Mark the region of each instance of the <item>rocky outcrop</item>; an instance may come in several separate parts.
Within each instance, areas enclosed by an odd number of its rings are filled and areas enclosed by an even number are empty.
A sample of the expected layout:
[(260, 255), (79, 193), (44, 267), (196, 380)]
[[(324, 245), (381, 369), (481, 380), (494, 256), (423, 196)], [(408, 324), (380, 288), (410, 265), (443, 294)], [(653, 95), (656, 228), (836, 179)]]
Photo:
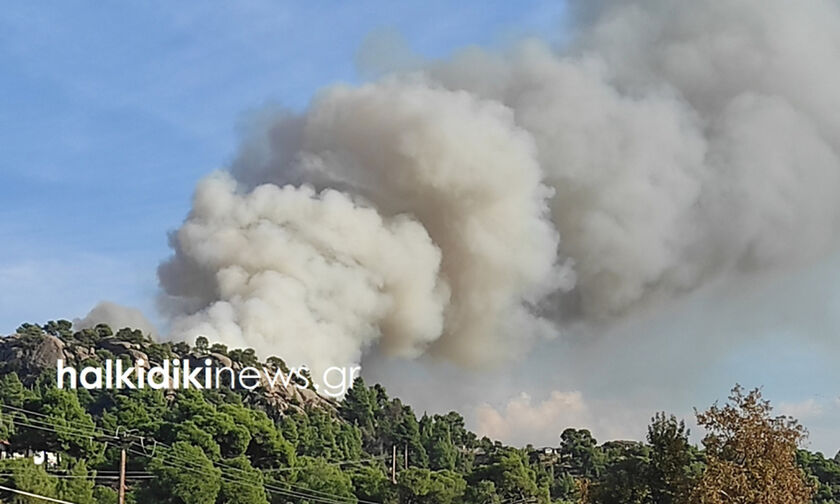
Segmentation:
[(128, 353), (132, 350), (140, 350), (140, 345), (138, 344), (119, 340), (115, 338), (106, 338), (101, 340), (97, 343), (97, 347), (111, 352), (116, 355), (120, 355)]
[(59, 359), (66, 361), (70, 360), (64, 341), (57, 337), (51, 335), (35, 336), (28, 336), (14, 335), (0, 339), (0, 369), (18, 372), (17, 373), (25, 383), (32, 383), (45, 369), (54, 369)]
[(225, 367), (232, 367), (235, 365), (230, 358), (221, 354), (217, 353), (210, 353), (209, 356), (215, 361), (217, 365)]
[(32, 365), (37, 368), (43, 369), (50, 366), (54, 366), (59, 359), (67, 359), (64, 350), (65, 344), (62, 340), (54, 336), (47, 335), (40, 344), (36, 346), (31, 356)]
[[(27, 334), (15, 334), (0, 338), (0, 374), (15, 371), (24, 383), (31, 384), (44, 372), (54, 372), (57, 362), (60, 358), (68, 365), (77, 366), (101, 363), (102, 356), (110, 354), (116, 357), (127, 357), (133, 362), (143, 361), (146, 368), (157, 362), (149, 355), (160, 355), (161, 345), (150, 341), (141, 343), (123, 340), (116, 336), (105, 337), (97, 340), (78, 340), (71, 337), (65, 338), (50, 334), (31, 332)], [(308, 408), (320, 408), (335, 412), (337, 408), (335, 400), (320, 395), (313, 390), (299, 387), (286, 378), (286, 386), (280, 378), (272, 384), (261, 372), (260, 386), (252, 391), (237, 388), (238, 384), (233, 385), (243, 397), (243, 401), (262, 408), (271, 416), (278, 417), (291, 410), (302, 411)], [(204, 367), (209, 358), (212, 368), (227, 367), (237, 373), (246, 366), (224, 354), (213, 352), (204, 354), (194, 351), (178, 355), (171, 346), (167, 352), (172, 352), (172, 357), (188, 361), (191, 368)], [(263, 365), (259, 364), (257, 368), (262, 371)]]

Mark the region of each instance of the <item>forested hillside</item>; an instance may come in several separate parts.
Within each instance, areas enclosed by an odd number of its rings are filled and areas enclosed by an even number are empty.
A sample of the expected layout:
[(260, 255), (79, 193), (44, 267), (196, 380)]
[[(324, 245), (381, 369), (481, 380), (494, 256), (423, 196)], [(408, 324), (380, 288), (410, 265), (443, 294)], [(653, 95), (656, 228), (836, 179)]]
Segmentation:
[[(702, 448), (690, 445), (685, 424), (670, 415), (656, 414), (650, 423), (646, 442), (619, 441), (597, 442), (587, 430), (566, 429), (555, 447), (513, 447), (470, 433), (460, 414), (420, 415), (378, 385), (369, 386), (359, 378), (342, 401), (329, 400), (299, 388), (191, 390), (68, 390), (55, 387), (55, 361), (60, 358), (75, 366), (100, 365), (105, 359), (160, 361), (166, 359), (212, 359), (219, 364), (240, 367), (259, 363), (253, 351), (228, 349), (221, 345), (155, 343), (138, 331), (123, 329), (114, 334), (107, 325), (76, 332), (68, 321), (26, 324), (0, 342), (0, 431), (4, 456), (0, 463), (0, 486), (77, 503), (116, 503), (121, 449), (127, 452), (128, 502), (185, 504), (348, 503), (510, 504), (537, 503), (682, 503), (687, 502), (840, 503), (840, 456), (829, 459), (820, 454), (795, 449), (805, 431), (794, 421), (774, 417), (758, 392), (735, 388), (728, 404), (713, 407), (699, 415), (699, 423), (708, 431)], [(44, 502), (31, 497), (0, 490), (1, 502)], [(286, 368), (277, 356), (264, 363), (272, 368)]]

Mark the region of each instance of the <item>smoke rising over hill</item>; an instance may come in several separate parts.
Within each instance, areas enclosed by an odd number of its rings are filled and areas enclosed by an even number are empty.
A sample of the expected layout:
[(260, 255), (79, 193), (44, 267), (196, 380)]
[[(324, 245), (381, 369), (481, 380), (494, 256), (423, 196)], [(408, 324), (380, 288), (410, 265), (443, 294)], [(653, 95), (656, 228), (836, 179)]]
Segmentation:
[(567, 323), (613, 320), (736, 271), (759, 273), (812, 260), (828, 252), (837, 238), (840, 194), (840, 6), (832, 0), (811, 0), (794, 5), (782, 0), (666, 2), (640, 1), (577, 2), (571, 9), (577, 20), (572, 40), (561, 49), (531, 39), (501, 53), (471, 48), (442, 61), (413, 60), (371, 84), (324, 88), (302, 114), (265, 114), (227, 172), (213, 174), (199, 184), (190, 215), (171, 239), (174, 255), (159, 268), (162, 304), (171, 318), (172, 338), (191, 338), (199, 334), (317, 368), (358, 362), (368, 349), (411, 359), (426, 354), (474, 367), (526, 352), (533, 340), (555, 337)]

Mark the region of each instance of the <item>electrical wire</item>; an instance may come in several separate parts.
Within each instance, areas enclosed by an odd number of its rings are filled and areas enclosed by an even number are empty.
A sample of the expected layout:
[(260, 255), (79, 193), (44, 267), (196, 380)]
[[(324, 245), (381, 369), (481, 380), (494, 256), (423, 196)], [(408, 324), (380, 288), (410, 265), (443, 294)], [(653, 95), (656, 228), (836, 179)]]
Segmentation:
[[(291, 497), (301, 498), (322, 504), (346, 504), (354, 501), (352, 499), (330, 494), (333, 498), (320, 497), (283, 489), (269, 485), (264, 484), (262, 485), (241, 479), (237, 480), (232, 478), (221, 471), (220, 479), (225, 482), (239, 484), (256, 488), (263, 488), (269, 492)], [(169, 461), (158, 455), (151, 457), (147, 454), (132, 449), (128, 449), (129, 452), (138, 455), (152, 458), (156, 458), (163, 464), (173, 468), (180, 469), (196, 473), (203, 474), (202, 470)]]
[(61, 504), (76, 504), (71, 502), (57, 499), (24, 491), (3, 486), (0, 486), (0, 490), (6, 491), (46, 501)]
[[(293, 491), (267, 484), (259, 485), (240, 478), (231, 477), (229, 472), (222, 471), (222, 479), (229, 483), (237, 483), (259, 488), (264, 488), (268, 491), (282, 495), (305, 499), (323, 504), (346, 504), (350, 502), (357, 502), (369, 504), (380, 504), (373, 501), (340, 496), (326, 492), (322, 492), (306, 488), (307, 493)], [(61, 434), (58, 429), (64, 429), (63, 433), (93, 440), (99, 433), (78, 429), (63, 425), (50, 424), (46, 422), (38, 421), (39, 425), (34, 425), (23, 422), (19, 419), (12, 417), (12, 422), (21, 427), (25, 427)], [(191, 467), (161, 460), (161, 462), (172, 467), (200, 473), (201, 471)], [(29, 413), (46, 418), (50, 418), (46, 415), (32, 411), (5, 405), (0, 405), (8, 409)], [(126, 451), (148, 458), (159, 458), (130, 448)], [(194, 464), (194, 462), (169, 455), (171, 459), (179, 460)], [(248, 473), (242, 469), (230, 466), (225, 467), (239, 472)], [(117, 446), (110, 442), (102, 440), (101, 442)], [(358, 462), (356, 461), (345, 461), (341, 463)]]
[[(354, 499), (337, 496), (326, 492), (322, 492), (306, 487), (285, 482), (286, 485), (292, 488), (296, 488), (302, 491), (322, 495), (326, 497), (343, 499), (346, 502), (354, 502)], [(247, 471), (240, 468), (221, 463), (216, 463), (215, 465), (230, 469), (247, 474)], [(270, 490), (292, 491), (268, 484), (264, 484), (265, 487)], [(378, 502), (355, 498), (355, 501), (363, 504), (380, 504)], [(363, 461), (344, 461), (342, 462), (330, 464), (331, 465), (355, 463), (359, 463)], [(188, 463), (193, 462), (173, 455), (172, 458)], [(283, 470), (299, 470), (299, 467), (290, 467), (288, 468), (280, 468)], [(170, 450), (174, 450), (171, 446), (161, 443), (162, 446)], [(375, 460), (376, 459), (367, 459), (364, 461)]]

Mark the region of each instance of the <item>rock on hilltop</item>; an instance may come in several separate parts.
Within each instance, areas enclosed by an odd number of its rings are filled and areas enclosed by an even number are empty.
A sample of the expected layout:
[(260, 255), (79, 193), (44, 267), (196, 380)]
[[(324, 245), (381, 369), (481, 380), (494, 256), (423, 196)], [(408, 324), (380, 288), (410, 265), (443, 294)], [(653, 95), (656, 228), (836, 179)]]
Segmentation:
[[(133, 363), (142, 360), (146, 366), (159, 364), (167, 359), (189, 360), (192, 367), (203, 366), (208, 357), (212, 360), (214, 366), (226, 366), (238, 371), (247, 366), (280, 370), (288, 372), (282, 359), (272, 357), (265, 363), (260, 362), (251, 349), (239, 349), (229, 350), (223, 345), (199, 345), (196, 349), (186, 343), (156, 342), (140, 331), (126, 328), (114, 333), (109, 326), (99, 325), (94, 328), (74, 331), (69, 321), (58, 321), (39, 326), (25, 323), (14, 334), (0, 338), (0, 374), (15, 371), (24, 383), (31, 384), (43, 374), (55, 374), (57, 360), (62, 359), (67, 365), (79, 368), (86, 366), (100, 366), (108, 359), (123, 359)], [(273, 388), (264, 378), (259, 387), (252, 391), (237, 389), (244, 401), (262, 409), (274, 417), (281, 416), (289, 410), (302, 410), (312, 407), (335, 411), (335, 400), (319, 395), (316, 391), (291, 384), (287, 387), (278, 381)]]

